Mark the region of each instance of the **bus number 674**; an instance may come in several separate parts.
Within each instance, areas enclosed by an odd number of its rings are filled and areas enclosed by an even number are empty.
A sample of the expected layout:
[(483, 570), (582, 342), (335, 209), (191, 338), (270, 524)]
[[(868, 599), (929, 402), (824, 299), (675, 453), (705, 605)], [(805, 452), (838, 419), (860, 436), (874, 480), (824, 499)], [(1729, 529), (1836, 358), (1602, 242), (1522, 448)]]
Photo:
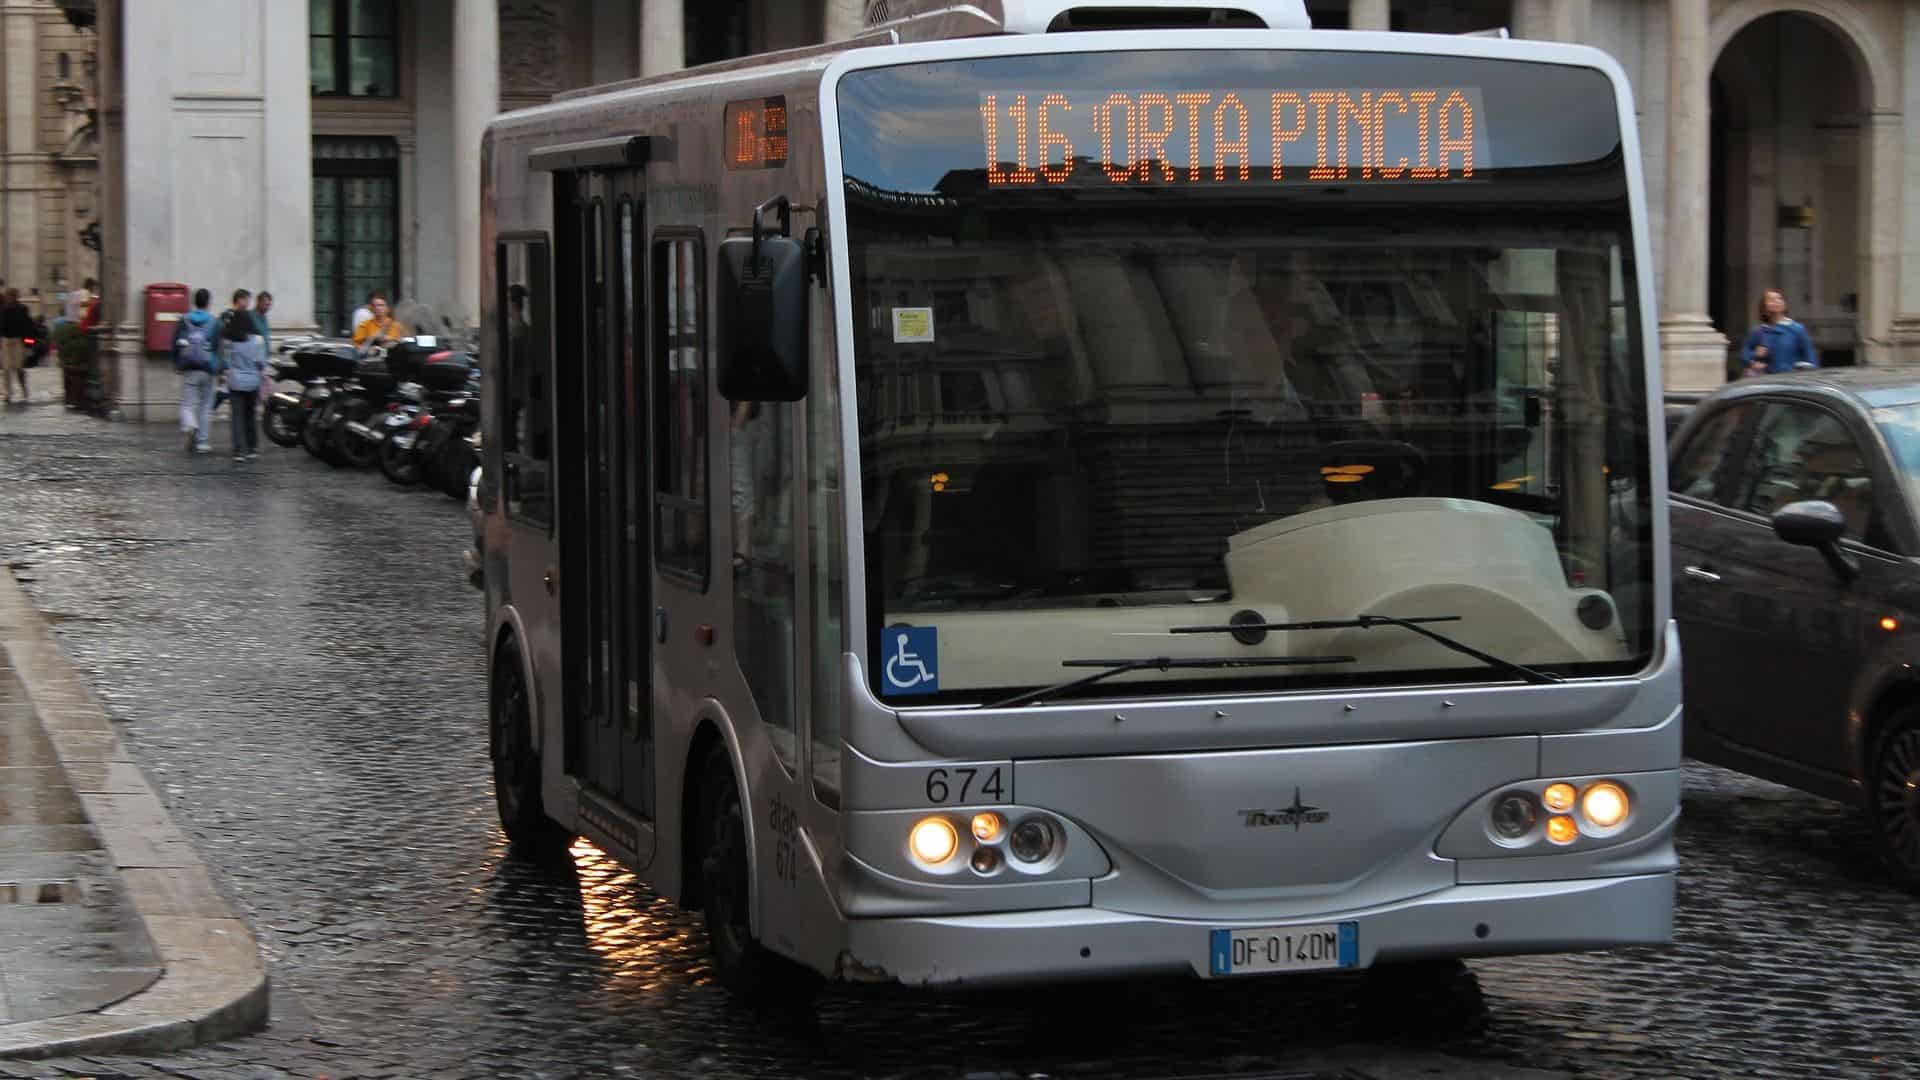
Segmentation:
[(1005, 791), (1001, 765), (985, 770), (970, 767), (936, 768), (929, 771), (926, 777), (925, 792), (928, 802), (935, 805), (945, 805), (951, 803), (965, 804), (971, 801), (986, 802), (1005, 802)]

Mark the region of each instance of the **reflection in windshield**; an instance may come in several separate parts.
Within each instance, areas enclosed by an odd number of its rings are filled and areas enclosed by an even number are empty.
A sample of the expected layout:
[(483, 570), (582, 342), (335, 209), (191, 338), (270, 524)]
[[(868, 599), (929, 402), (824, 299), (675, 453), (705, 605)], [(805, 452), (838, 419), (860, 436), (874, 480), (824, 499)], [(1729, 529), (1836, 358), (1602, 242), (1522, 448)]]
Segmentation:
[(1888, 445), (1894, 465), (1900, 471), (1907, 496), (1920, 514), (1920, 405), (1912, 404), (1875, 409), (1872, 415)]
[[(1462, 640), (1522, 662), (1574, 671), (1624, 662), (1648, 649), (1644, 390), (1640, 379), (1623, 177), (1617, 158), (1566, 183), (1493, 179), (1411, 203), (1376, 185), (1359, 204), (1324, 197), (1307, 211), (1297, 188), (1251, 193), (1172, 188), (1119, 199), (1099, 186), (994, 186), (979, 158), (977, 105), (987, 85), (1020, 85), (1031, 57), (966, 64), (926, 66), (850, 74), (840, 88), (850, 170), (846, 185), (856, 320), (856, 374), (871, 624), (937, 626), (941, 692), (1053, 684), (1061, 657), (1162, 655), (1165, 629), (1255, 611), (1263, 621), (1344, 617), (1367, 611), (1460, 611)], [(1256, 655), (1353, 654), (1373, 673), (1458, 668), (1462, 659), (1412, 635), (1355, 638), (1294, 632), (1244, 644)], [(919, 130), (956, 133), (909, 160), (869, 144), (895, 101), (927, 103), (930, 92), (952, 102), (952, 117), (924, 116)], [(1258, 669), (1216, 676), (1241, 684), (1299, 677)], [(1072, 79), (1071, 70), (1048, 68), (1051, 85)]]

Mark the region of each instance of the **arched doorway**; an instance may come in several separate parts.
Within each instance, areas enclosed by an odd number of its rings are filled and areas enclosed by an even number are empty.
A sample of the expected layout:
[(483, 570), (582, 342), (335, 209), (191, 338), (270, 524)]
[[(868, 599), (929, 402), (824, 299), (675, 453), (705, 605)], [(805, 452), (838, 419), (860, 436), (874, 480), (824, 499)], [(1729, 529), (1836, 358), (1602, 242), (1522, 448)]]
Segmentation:
[(1856, 363), (1865, 333), (1861, 317), (1863, 295), (1871, 286), (1862, 254), (1870, 178), (1867, 116), (1870, 100), (1866, 70), (1849, 40), (1829, 22), (1813, 15), (1789, 11), (1765, 15), (1741, 27), (1718, 56), (1712, 74), (1712, 156), (1709, 234), (1709, 315), (1737, 351), (1755, 317), (1755, 302), (1762, 288), (1783, 288), (1796, 318), (1807, 325), (1826, 364)]

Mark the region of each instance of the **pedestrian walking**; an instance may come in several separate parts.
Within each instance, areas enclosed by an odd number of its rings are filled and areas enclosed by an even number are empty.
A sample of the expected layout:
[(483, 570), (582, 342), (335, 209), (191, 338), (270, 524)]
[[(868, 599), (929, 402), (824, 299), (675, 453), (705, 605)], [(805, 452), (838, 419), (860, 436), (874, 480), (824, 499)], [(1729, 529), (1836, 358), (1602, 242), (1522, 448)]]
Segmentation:
[(1742, 353), (1748, 375), (1771, 374), (1820, 367), (1818, 354), (1805, 327), (1787, 316), (1787, 302), (1781, 289), (1766, 289), (1758, 302), (1758, 324), (1749, 332)]
[(256, 410), (258, 393), (262, 385), (265, 362), (263, 341), (249, 312), (236, 311), (221, 326), (224, 366), (229, 395), (231, 400), (233, 459), (236, 463), (254, 460), (257, 456), (257, 427)]
[(190, 453), (210, 453), (210, 426), (216, 378), (221, 369), (217, 339), (219, 323), (208, 309), (211, 299), (210, 291), (202, 287), (194, 293), (192, 310), (176, 323), (172, 342), (175, 366), (182, 378), (181, 401), (181, 426), (186, 438), (186, 450)]
[(0, 382), (5, 384), (5, 402), (9, 404), (14, 400), (14, 387), (17, 380), (20, 398), (23, 403), (30, 399), (26, 369), (26, 340), (35, 334), (33, 319), (20, 297), (18, 289), (9, 288), (5, 291), (3, 304), (0, 304)]
[[(228, 327), (237, 322), (244, 332), (251, 333), (252, 321), (250, 309), (251, 292), (241, 287), (231, 294), (231, 306), (219, 316), (219, 331), (216, 341), (217, 350), (221, 353), (223, 369), (229, 340), (227, 333)], [(226, 380), (223, 376), (217, 381), (213, 409), (216, 413), (229, 396)]]
[(261, 336), (264, 355), (271, 358), (272, 354), (270, 322), (268, 316), (275, 300), (270, 292), (262, 290), (255, 296), (252, 314), (257, 333)]

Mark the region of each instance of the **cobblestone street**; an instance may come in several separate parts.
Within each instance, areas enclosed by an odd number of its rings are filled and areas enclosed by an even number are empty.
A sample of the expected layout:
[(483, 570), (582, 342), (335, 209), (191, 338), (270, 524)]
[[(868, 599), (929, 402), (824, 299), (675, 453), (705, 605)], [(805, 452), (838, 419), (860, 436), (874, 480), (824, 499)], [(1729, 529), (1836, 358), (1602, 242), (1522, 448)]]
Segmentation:
[(0, 415), (0, 551), (101, 698), (148, 775), (262, 938), (273, 976), (273, 1028), (258, 1036), (161, 1057), (0, 1063), (0, 1077), (522, 1076), (1027, 1077), (1305, 1076), (1315, 1056), (1347, 1044), (1383, 1045), (1601, 1077), (1920, 1077), (1920, 902), (1884, 882), (1856, 819), (1840, 806), (1715, 769), (1688, 766), (1676, 948), (1482, 961), (1451, 995), (1379, 1005), (1358, 980), (1335, 978), (1143, 985), (952, 996), (829, 990), (816, 1017), (763, 1016), (733, 1007), (709, 978), (698, 919), (635, 887), (629, 875), (582, 843), (570, 870), (538, 870), (507, 860), (494, 815), (486, 751), (481, 597), (464, 580), (465, 514), (458, 503), (269, 445), (254, 465), (183, 455), (170, 425), (100, 424), (41, 405)]

